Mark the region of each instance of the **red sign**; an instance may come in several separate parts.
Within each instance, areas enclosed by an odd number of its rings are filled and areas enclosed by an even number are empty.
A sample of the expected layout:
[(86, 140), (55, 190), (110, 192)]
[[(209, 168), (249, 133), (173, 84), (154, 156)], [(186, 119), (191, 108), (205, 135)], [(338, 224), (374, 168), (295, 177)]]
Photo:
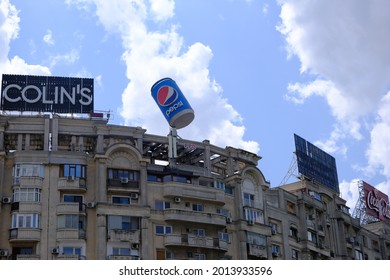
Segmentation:
[(365, 182), (363, 182), (363, 187), (365, 195), (366, 205), (366, 213), (383, 221), (388, 220), (390, 220), (390, 206), (388, 196)]

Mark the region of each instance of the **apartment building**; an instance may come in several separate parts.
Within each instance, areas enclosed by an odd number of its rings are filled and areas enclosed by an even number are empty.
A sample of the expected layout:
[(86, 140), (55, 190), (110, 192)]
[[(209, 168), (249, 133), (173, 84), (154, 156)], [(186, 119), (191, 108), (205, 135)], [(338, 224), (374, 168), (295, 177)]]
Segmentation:
[(295, 183), (273, 188), (258, 167), (259, 155), (231, 147), (217, 147), (207, 140), (200, 142), (183, 139), (177, 139), (174, 158), (169, 136), (149, 135), (144, 128), (122, 126), (109, 124), (107, 119), (100, 117), (74, 117), (55, 114), (18, 115), (2, 114), (0, 118), (0, 259), (88, 260), (189, 259), (209, 260), (226, 259), (240, 260), (259, 259), (388, 259), (390, 254), (389, 223), (381, 222), (362, 226), (357, 219), (351, 217), (343, 199), (333, 190), (304, 178)]

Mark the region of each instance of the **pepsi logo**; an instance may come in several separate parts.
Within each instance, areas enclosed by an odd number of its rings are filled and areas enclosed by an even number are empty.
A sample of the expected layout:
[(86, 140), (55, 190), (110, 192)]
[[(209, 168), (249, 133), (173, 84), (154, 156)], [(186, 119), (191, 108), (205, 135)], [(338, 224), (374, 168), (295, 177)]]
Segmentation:
[(178, 97), (178, 95), (177, 91), (173, 88), (169, 86), (164, 86), (159, 89), (157, 94), (157, 98), (159, 105), (164, 106), (169, 106), (175, 102)]

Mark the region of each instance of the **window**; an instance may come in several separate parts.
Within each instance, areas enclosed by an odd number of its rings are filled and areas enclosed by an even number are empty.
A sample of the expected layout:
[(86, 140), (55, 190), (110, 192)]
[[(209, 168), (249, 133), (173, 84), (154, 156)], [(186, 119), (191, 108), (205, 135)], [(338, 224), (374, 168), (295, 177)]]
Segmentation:
[(214, 187), (218, 189), (224, 190), (225, 188), (225, 183), (221, 181), (214, 181)]
[(60, 177), (68, 177), (68, 176), (80, 178), (86, 178), (86, 167), (85, 165), (73, 164), (63, 164), (65, 165), (60, 165)]
[(126, 196), (113, 196), (112, 199), (112, 203), (117, 204), (124, 204), (128, 205), (132, 202), (131, 201), (130, 197)]
[(195, 229), (192, 231), (195, 236), (200, 237), (204, 237), (205, 235), (205, 230), (203, 229)]
[(216, 210), (217, 214), (220, 214), (226, 217), (230, 217), (230, 214), (228, 210), (224, 209), (218, 209)]
[(296, 213), (296, 208), (295, 204), (289, 201), (287, 201), (287, 209), (288, 213), (293, 214), (295, 215)]
[(85, 216), (66, 214), (68, 215), (59, 215), (57, 218), (57, 228), (60, 229), (68, 228), (79, 229), (85, 229), (86, 219), (86, 217)]
[(245, 193), (244, 194), (244, 200), (243, 202), (244, 206), (254, 207), (254, 196), (253, 194)]
[(317, 237), (315, 233), (315, 232), (309, 230), (307, 231), (308, 239), (308, 240), (313, 242), (316, 243), (317, 243)]
[(295, 249), (292, 249), (292, 259), (295, 260), (299, 260), (299, 251)]
[(196, 253), (193, 255), (195, 260), (206, 260), (206, 256), (207, 255), (203, 254)]
[(266, 246), (266, 236), (258, 233), (250, 232), (248, 230), (247, 235), (247, 243), (249, 244), (262, 246)]
[(63, 247), (63, 254), (66, 255), (76, 255), (80, 256), (81, 254), (81, 247)]
[(225, 193), (231, 195), (233, 195), (233, 187), (229, 186), (226, 185), (225, 188)]
[(186, 183), (190, 183), (192, 182), (191, 177), (184, 176), (170, 175), (166, 175), (162, 178), (163, 180), (163, 182), (173, 182)]
[(170, 207), (170, 202), (157, 200), (155, 202), (155, 210), (162, 210), (169, 209)]
[(192, 207), (193, 211), (197, 211), (202, 212), (204, 211), (204, 206), (201, 204), (193, 204)]
[(363, 253), (359, 250), (355, 249), (355, 259), (358, 260), (363, 260)]
[(139, 181), (139, 172), (137, 171), (132, 170), (116, 169), (110, 169), (112, 168), (108, 169), (108, 179), (120, 180), (125, 179), (129, 180), (130, 181)]
[(162, 182), (162, 176), (157, 175), (153, 174), (148, 174), (147, 176), (147, 180), (151, 182)]
[(125, 230), (138, 230), (140, 222), (138, 217), (124, 216), (109, 215), (108, 218), (108, 230), (120, 229)]
[(78, 195), (64, 195), (63, 200), (65, 202), (79, 203), (82, 204), (83, 202), (83, 197)]
[(25, 214), (21, 214), (17, 213), (12, 215), (12, 228), (38, 228), (39, 226), (39, 216), (37, 213)]
[(273, 244), (271, 246), (271, 251), (273, 255), (277, 255), (277, 257), (280, 253), (280, 246)]
[(44, 177), (44, 166), (41, 164), (27, 164), (23, 163), (21, 164), (15, 164), (15, 165), (13, 169), (13, 174), (14, 178), (25, 177)]
[(298, 238), (298, 232), (297, 228), (296, 228), (293, 226), (291, 226), (289, 230), (289, 236), (290, 236), (296, 239)]
[(245, 216), (245, 220), (249, 222), (258, 223), (264, 224), (264, 219), (263, 212), (259, 210), (257, 210), (245, 208), (244, 211)]
[(228, 233), (226, 232), (218, 232), (218, 238), (227, 242), (230, 242), (230, 237)]
[(113, 248), (112, 253), (113, 251), (113, 255), (129, 256), (131, 255), (131, 249), (129, 248)]
[(277, 224), (273, 223), (270, 223), (271, 231), (272, 234), (277, 234), (278, 230), (277, 232)]
[(158, 235), (163, 235), (172, 233), (172, 226), (156, 225), (155, 229), (156, 231), (154, 232)]
[(16, 202), (40, 202), (41, 190), (38, 188), (14, 188), (13, 193), (13, 201)]

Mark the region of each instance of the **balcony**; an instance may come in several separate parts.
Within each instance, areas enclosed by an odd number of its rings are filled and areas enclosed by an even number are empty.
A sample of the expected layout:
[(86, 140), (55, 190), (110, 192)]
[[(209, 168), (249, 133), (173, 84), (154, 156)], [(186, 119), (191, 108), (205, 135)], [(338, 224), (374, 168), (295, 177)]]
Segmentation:
[(27, 241), (32, 241), (36, 242), (40, 241), (41, 237), (41, 229), (37, 228), (15, 228), (10, 230), (9, 235), (9, 240), (10, 242)]
[(84, 229), (72, 228), (60, 228), (62, 229), (57, 229), (57, 233), (56, 235), (58, 240), (71, 240), (86, 239), (86, 233)]
[(108, 239), (111, 241), (122, 241), (134, 243), (140, 243), (140, 230), (129, 230), (117, 229), (113, 229), (108, 231)]
[(207, 187), (196, 185), (188, 184), (173, 182), (165, 182), (164, 185), (164, 197), (180, 197), (184, 198), (195, 199), (209, 202), (216, 203), (220, 205), (225, 205), (225, 194), (223, 190)]
[(108, 256), (108, 259), (111, 260), (139, 260), (140, 258), (139, 256), (125, 255), (112, 255)]
[(298, 200), (304, 201), (303, 202), (307, 205), (309, 205), (313, 207), (322, 211), (326, 211), (325, 206), (323, 202), (305, 193), (298, 193)]
[(86, 257), (81, 255), (71, 254), (66, 254), (62, 255), (59, 255), (57, 256), (57, 260), (86, 260)]
[(170, 220), (173, 221), (179, 221), (188, 223), (188, 222), (204, 224), (207, 224), (219, 226), (226, 226), (226, 217), (222, 215), (214, 213), (208, 213), (195, 211), (176, 209), (167, 209), (165, 210), (164, 211), (164, 219), (168, 221)]
[(248, 242), (247, 247), (247, 249), (248, 255), (260, 258), (268, 258), (267, 250), (266, 246), (254, 244), (249, 244)]
[(190, 234), (169, 234), (164, 236), (164, 246), (186, 246), (191, 247), (211, 249), (223, 251), (228, 251), (228, 243), (224, 240), (217, 238), (206, 236), (198, 236)]
[(22, 177), (14, 177), (13, 180), (13, 186), (20, 187), (39, 188), (40, 188), (43, 186), (43, 182), (44, 178), (36, 176), (24, 176)]
[(58, 190), (63, 191), (69, 190), (72, 191), (78, 191), (85, 192), (87, 188), (86, 183), (86, 179), (72, 176), (67, 176), (69, 177), (62, 177), (58, 179), (58, 186), (57, 184)]
[(69, 202), (65, 202), (63, 203), (59, 203), (57, 206), (57, 215), (70, 214), (77, 214), (84, 213), (85, 215), (86, 209), (86, 205), (81, 203)]
[(39, 255), (29, 254), (18, 254), (15, 259), (18, 260), (40, 260), (40, 256)]
[(127, 193), (131, 191), (131, 192), (138, 191), (139, 189), (139, 181), (134, 181), (126, 179), (128, 178), (123, 178), (121, 179), (107, 179), (107, 189), (108, 191), (121, 192), (125, 192)]
[(41, 203), (37, 202), (13, 202), (11, 205), (11, 212), (14, 211), (18, 211), (22, 213), (41, 213), (42, 209)]

